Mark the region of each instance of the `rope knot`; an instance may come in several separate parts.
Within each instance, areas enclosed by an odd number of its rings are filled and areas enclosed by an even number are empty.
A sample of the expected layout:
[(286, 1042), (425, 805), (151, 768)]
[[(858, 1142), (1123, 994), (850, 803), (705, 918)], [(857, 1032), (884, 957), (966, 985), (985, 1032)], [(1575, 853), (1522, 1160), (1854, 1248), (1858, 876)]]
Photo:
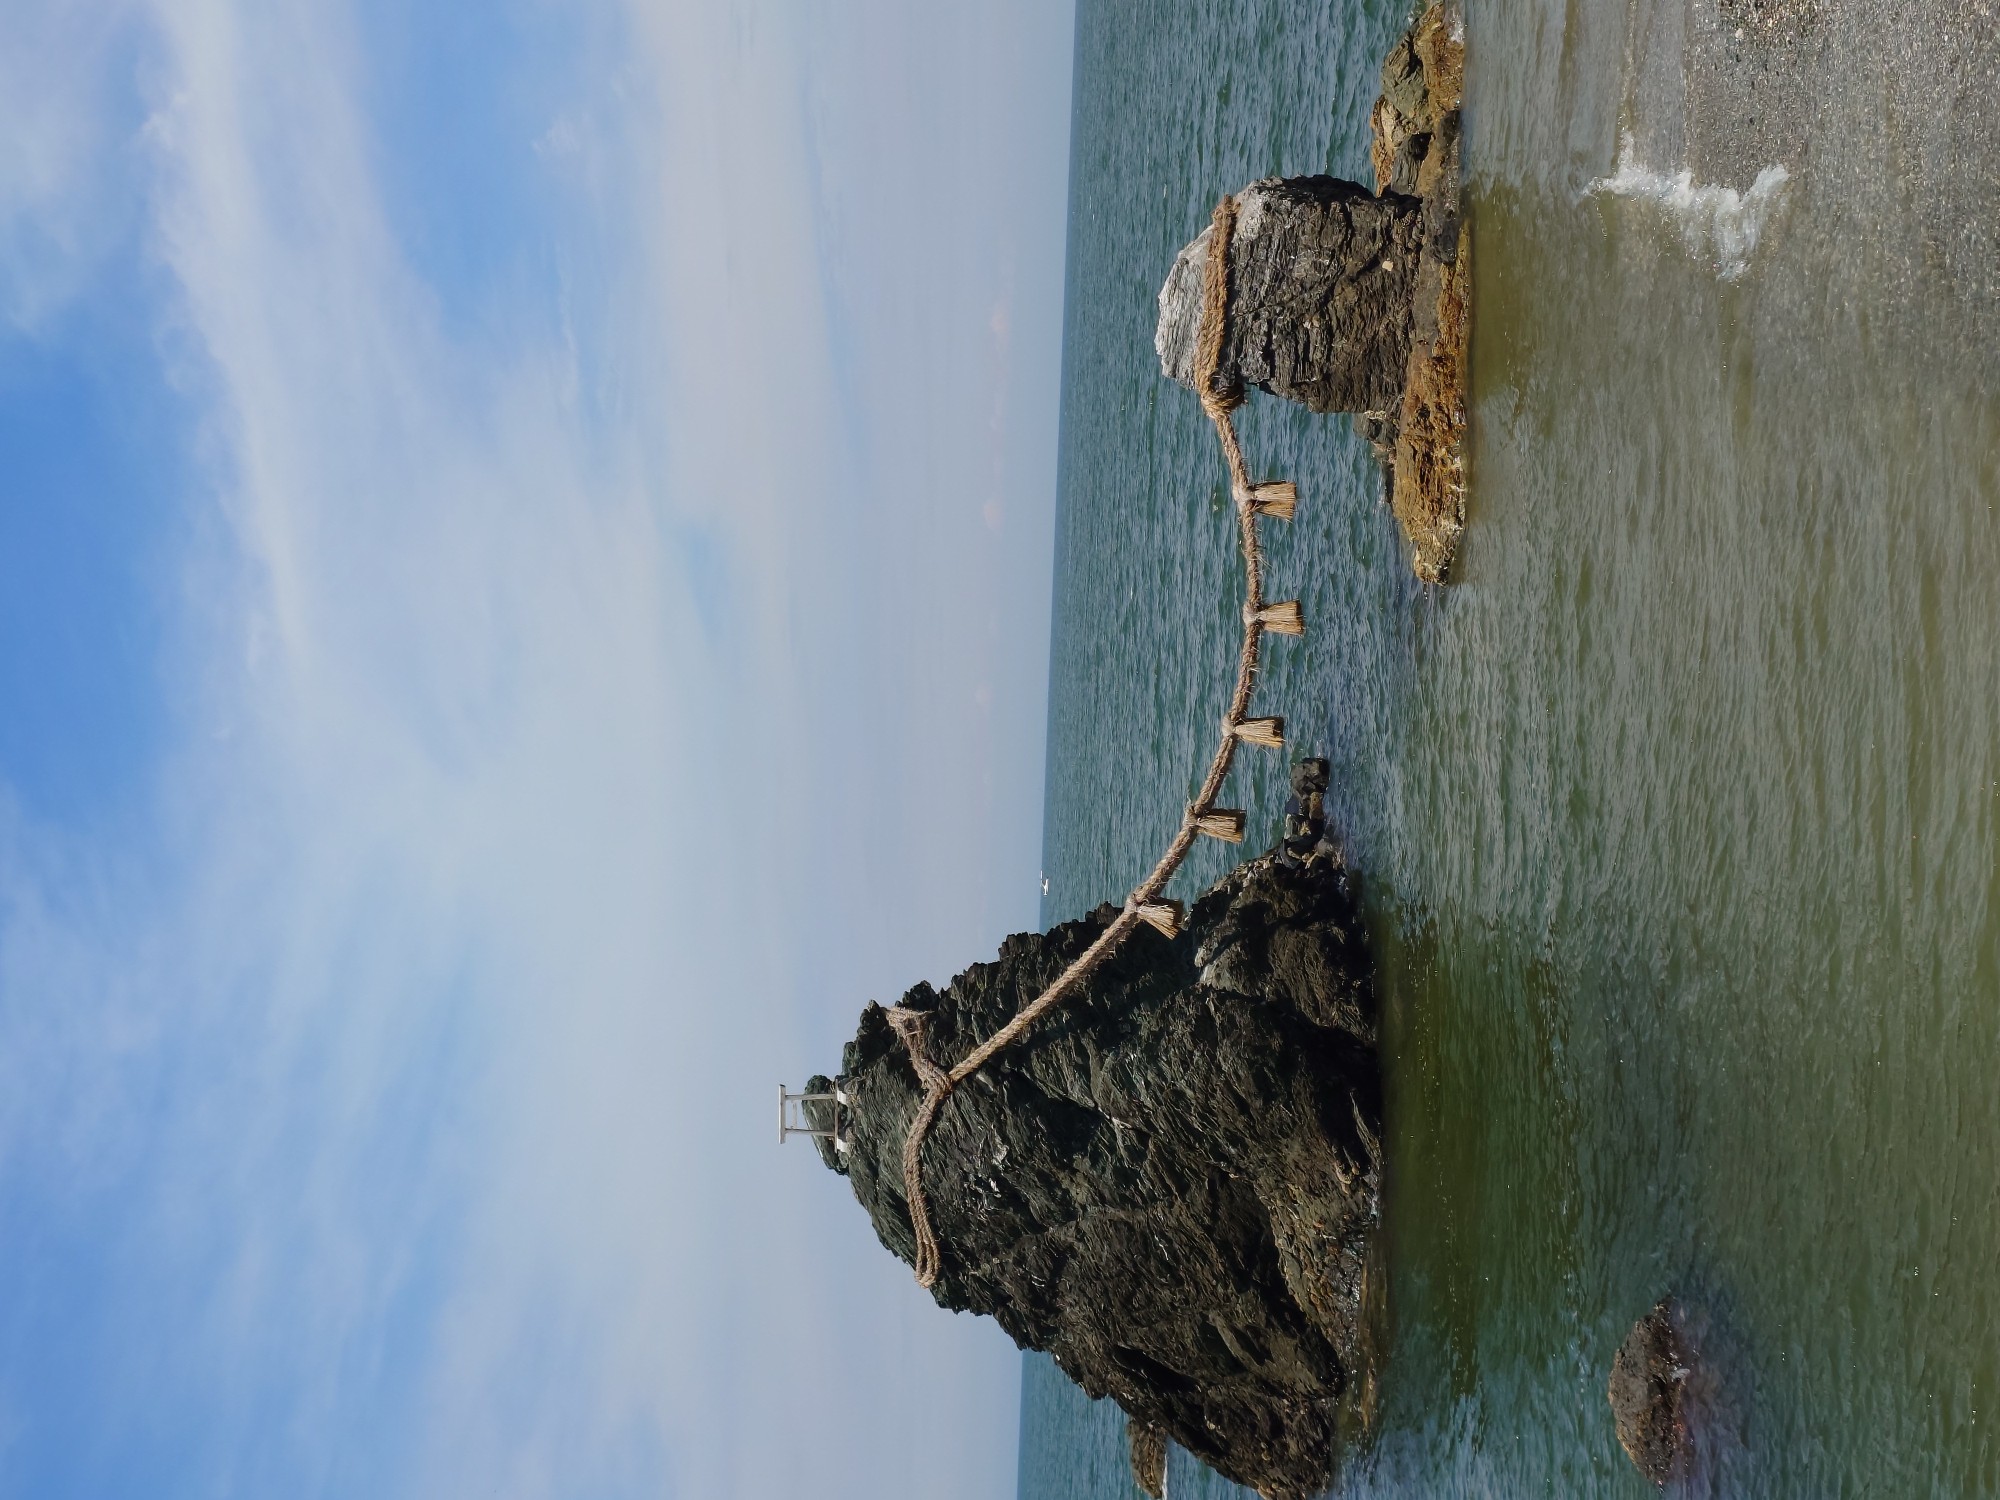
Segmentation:
[(903, 1041), (924, 1092), (903, 1147), (901, 1166), (914, 1237), (913, 1265), (919, 1286), (931, 1288), (941, 1270), (940, 1247), (930, 1221), (921, 1178), (921, 1146), (939, 1110), (955, 1084), (952, 1076), (930, 1058), (925, 1047), (926, 1017), (924, 1013), (897, 1004), (886, 1011), (890, 1026)]
[(950, 1076), (929, 1058), (926, 1049), (927, 1018), (924, 1012), (914, 1010), (899, 1004), (888, 1009), (886, 1013), (890, 1026), (904, 1043), (911, 1059), (913, 1068), (926, 1091), (941, 1089), (948, 1092), (951, 1086)]

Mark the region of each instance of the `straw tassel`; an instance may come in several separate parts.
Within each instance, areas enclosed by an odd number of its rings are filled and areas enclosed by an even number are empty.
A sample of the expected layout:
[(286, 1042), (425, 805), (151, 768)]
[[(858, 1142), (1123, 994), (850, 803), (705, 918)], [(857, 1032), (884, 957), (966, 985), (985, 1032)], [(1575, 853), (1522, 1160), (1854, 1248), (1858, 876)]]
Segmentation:
[(1194, 816), (1193, 824), (1197, 831), (1207, 836), (1229, 843), (1242, 843), (1245, 831), (1245, 814), (1239, 809), (1212, 809)]
[(1181, 901), (1171, 900), (1142, 903), (1135, 908), (1138, 917), (1170, 939), (1178, 936), (1185, 920), (1185, 907)]
[(1283, 732), (1284, 719), (1276, 717), (1263, 718), (1247, 718), (1235, 724), (1232, 731), (1238, 739), (1245, 743), (1270, 748), (1282, 748), (1285, 743)]
[(1296, 484), (1287, 480), (1254, 485), (1249, 492), (1250, 509), (1253, 515), (1261, 515), (1288, 521), (1294, 518), (1297, 501)]
[(1255, 611), (1248, 611), (1249, 618), (1264, 630), (1274, 633), (1292, 636), (1303, 636), (1305, 629), (1301, 605), (1296, 599), (1267, 605)]

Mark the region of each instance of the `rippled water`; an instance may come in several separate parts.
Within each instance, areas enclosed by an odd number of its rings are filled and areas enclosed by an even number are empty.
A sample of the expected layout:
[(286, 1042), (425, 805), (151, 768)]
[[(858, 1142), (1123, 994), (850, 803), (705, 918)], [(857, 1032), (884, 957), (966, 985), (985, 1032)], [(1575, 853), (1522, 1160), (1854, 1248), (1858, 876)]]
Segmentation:
[[(1367, 879), (1383, 954), (1390, 1078), (1389, 1347), (1376, 1430), (1348, 1462), (1343, 1490), (1368, 1495), (1642, 1493), (1615, 1444), (1602, 1391), (1612, 1349), (1655, 1296), (1678, 1289), (1703, 1310), (1717, 1355), (1716, 1494), (1987, 1494), (2000, 1481), (2000, 534), (2000, 165), (1991, 100), (2000, 62), (1992, 0), (1922, 6), (1773, 0), (1546, 4), (1469, 7), (1468, 140), (1476, 246), (1472, 491), (1458, 583), (1440, 595), (1415, 587), (1362, 447), (1345, 426), (1254, 397), (1243, 433), (1255, 467), (1301, 483), (1301, 520), (1274, 535), (1274, 591), (1304, 598), (1313, 634), (1279, 643), (1259, 701), (1334, 762), (1340, 824)], [(1080, 2), (1048, 821), (1049, 921), (1121, 894), (1163, 843), (1205, 759), (1230, 675), (1237, 595), (1220, 464), (1191, 395), (1159, 378), (1149, 347), (1156, 285), (1217, 194), (1270, 171), (1364, 174), (1365, 112), (1402, 6)], [(1023, 1500), (1127, 1496), (1120, 1420), (1031, 1358), (1024, 1384)], [(1256, 830), (1272, 828), (1284, 766), (1275, 755), (1237, 772)], [(1174, 1500), (1233, 1492), (1176, 1455)], [(1212, 846), (1186, 884), (1212, 879), (1229, 856)]]

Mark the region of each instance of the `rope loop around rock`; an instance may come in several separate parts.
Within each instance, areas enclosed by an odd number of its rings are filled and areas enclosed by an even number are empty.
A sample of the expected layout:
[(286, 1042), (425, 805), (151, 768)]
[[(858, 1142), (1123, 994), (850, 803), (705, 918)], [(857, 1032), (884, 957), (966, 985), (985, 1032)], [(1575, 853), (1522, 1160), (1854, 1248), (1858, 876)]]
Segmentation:
[(1238, 732), (1247, 717), (1259, 667), (1260, 638), (1264, 631), (1262, 561), (1253, 488), (1231, 415), (1244, 402), (1241, 387), (1218, 385), (1218, 372), (1226, 336), (1230, 293), (1230, 252), (1237, 212), (1234, 196), (1225, 195), (1215, 207), (1204, 275), (1202, 314), (1197, 333), (1195, 384), (1204, 412), (1215, 425), (1229, 471), (1245, 571), (1244, 625), (1235, 687), (1222, 722), (1221, 739), (1199, 792), (1186, 808), (1179, 828), (1160, 860), (1128, 899), (1120, 913), (1044, 991), (947, 1071), (930, 1058), (925, 1045), (925, 1014), (899, 1005), (888, 1009), (888, 1019), (909, 1052), (923, 1095), (904, 1142), (901, 1166), (915, 1242), (914, 1269), (919, 1286), (932, 1287), (941, 1269), (941, 1249), (930, 1219), (921, 1173), (921, 1147), (952, 1090), (1027, 1032), (1037, 1019), (1060, 1003), (1122, 944), (1142, 921), (1141, 910), (1158, 898), (1201, 834), (1201, 820), (1211, 815), (1241, 740)]

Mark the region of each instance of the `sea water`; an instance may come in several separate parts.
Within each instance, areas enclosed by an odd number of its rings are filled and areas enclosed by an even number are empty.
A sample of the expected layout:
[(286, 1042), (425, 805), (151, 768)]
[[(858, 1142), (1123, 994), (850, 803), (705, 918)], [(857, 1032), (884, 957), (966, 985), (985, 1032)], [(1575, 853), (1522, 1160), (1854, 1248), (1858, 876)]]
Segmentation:
[[(1467, 160), (1475, 241), (1471, 495), (1456, 581), (1442, 592), (1415, 585), (1375, 470), (1348, 425), (1253, 394), (1241, 430), (1258, 476), (1299, 482), (1299, 520), (1271, 528), (1271, 595), (1303, 599), (1310, 635), (1272, 642), (1257, 711), (1286, 715), (1295, 749), (1332, 759), (1334, 819), (1363, 875), (1380, 956), (1388, 1079), (1387, 1350), (1374, 1429), (1344, 1458), (1341, 1492), (1367, 1496), (1643, 1494), (1615, 1441), (1604, 1392), (1611, 1355), (1635, 1318), (1669, 1290), (1701, 1308), (1717, 1365), (1713, 1493), (1751, 1496), (1966, 1495), (2000, 1492), (2000, 156), (1991, 109), (2000, 56), (1993, 0), (1894, 6), (1874, 0), (1473, 0), (1468, 9)], [(1121, 896), (1163, 847), (1206, 762), (1232, 673), (1241, 587), (1218, 452), (1191, 394), (1159, 377), (1151, 346), (1157, 285), (1220, 194), (1268, 173), (1366, 176), (1366, 119), (1381, 59), (1411, 11), (1363, 0), (1079, 0), (1047, 818), (1045, 922)], [(1023, 1369), (1022, 1500), (1130, 1500), (1121, 1417), (1033, 1355)], [(1275, 831), (1287, 756), (1249, 751), (1231, 782), (1259, 848)], [(1240, 1493), (1175, 1453), (1174, 1500)], [(1207, 844), (1178, 882), (1185, 896), (1243, 852)]]

